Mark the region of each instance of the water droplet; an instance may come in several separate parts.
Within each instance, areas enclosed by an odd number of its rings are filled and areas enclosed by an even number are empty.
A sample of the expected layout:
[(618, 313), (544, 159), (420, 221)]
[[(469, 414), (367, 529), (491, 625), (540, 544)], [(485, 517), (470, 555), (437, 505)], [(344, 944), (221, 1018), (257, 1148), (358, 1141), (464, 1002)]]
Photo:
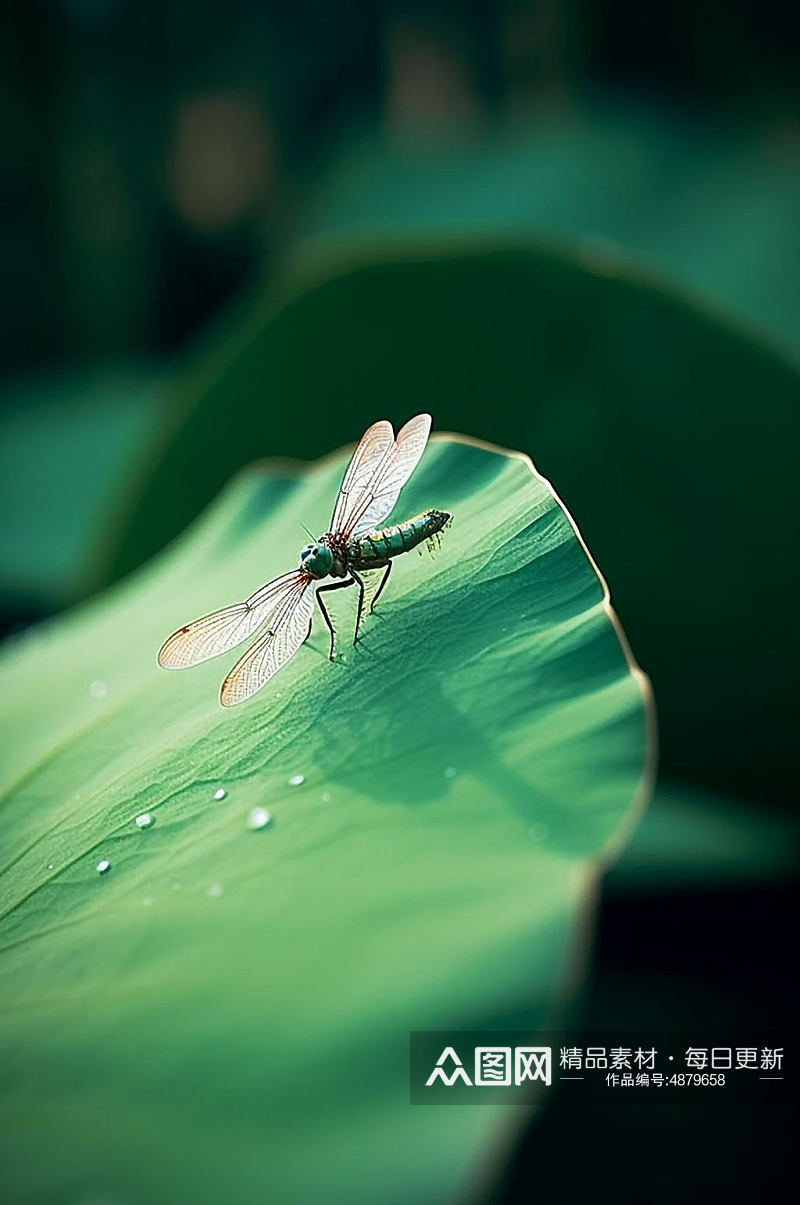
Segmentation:
[(326, 803), (330, 802), (332, 797), (330, 792), (324, 792), (321, 796), (322, 802)]
[(548, 834), (548, 825), (541, 823), (533, 823), (528, 826), (528, 835), (534, 840), (541, 841), (545, 840)]
[(153, 897), (148, 896), (142, 899), (142, 906), (148, 906), (152, 905), (153, 901)]
[(47, 863), (47, 869), (50, 870), (54, 869), (54, 865), (53, 863), (49, 863), (48, 865)]
[(271, 821), (271, 814), (266, 808), (260, 807), (256, 807), (250, 810), (247, 822), (247, 827), (255, 832), (263, 829), (269, 825)]
[(295, 774), (289, 778), (288, 783), (291, 786), (298, 786), (302, 785), (305, 781), (305, 776), (301, 774)]
[(223, 883), (213, 883), (207, 888), (206, 895), (210, 898), (220, 898), (224, 893), (224, 888)]
[(106, 683), (100, 680), (93, 680), (89, 686), (89, 693), (93, 698), (100, 699), (105, 698), (108, 693), (108, 687)]
[(111, 864), (109, 860), (104, 859), (99, 861), (96, 867), (98, 874), (102, 875), (107, 873), (111, 869)]
[(226, 798), (227, 794), (227, 790), (221, 787), (215, 791), (214, 796), (214, 800), (222, 800)]
[(455, 768), (451, 766), (444, 768), (444, 777), (448, 779), (452, 779), (456, 777), (457, 772)]
[(155, 822), (155, 817), (150, 813), (143, 813), (135, 817), (135, 825), (142, 830), (152, 827)]

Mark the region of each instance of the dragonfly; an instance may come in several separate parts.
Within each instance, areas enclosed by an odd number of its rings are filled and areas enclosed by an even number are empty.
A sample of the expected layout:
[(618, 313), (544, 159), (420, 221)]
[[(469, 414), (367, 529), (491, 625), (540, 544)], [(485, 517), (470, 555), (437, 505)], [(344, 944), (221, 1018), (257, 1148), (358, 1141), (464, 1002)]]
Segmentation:
[(322, 595), (337, 589), (356, 587), (359, 595), (353, 644), (357, 643), (365, 606), (365, 572), (384, 570), (368, 609), (371, 613), (388, 580), (394, 558), (428, 541), (436, 541), (453, 516), (448, 512), (432, 508), (405, 521), (381, 528), (426, 448), (432, 420), (429, 414), (420, 414), (409, 420), (395, 436), (391, 423), (382, 419), (369, 427), (358, 444), (343, 478), (328, 530), (314, 542), (301, 548), (298, 567), (260, 587), (251, 597), (203, 617), (174, 631), (159, 649), (158, 662), (164, 669), (181, 669), (194, 666), (230, 650), (251, 637), (257, 637), (247, 652), (238, 660), (222, 683), (219, 702), (226, 707), (241, 703), (263, 687), (301, 647), (311, 634), (315, 600), (330, 632), (329, 659), (335, 656), (335, 630)]

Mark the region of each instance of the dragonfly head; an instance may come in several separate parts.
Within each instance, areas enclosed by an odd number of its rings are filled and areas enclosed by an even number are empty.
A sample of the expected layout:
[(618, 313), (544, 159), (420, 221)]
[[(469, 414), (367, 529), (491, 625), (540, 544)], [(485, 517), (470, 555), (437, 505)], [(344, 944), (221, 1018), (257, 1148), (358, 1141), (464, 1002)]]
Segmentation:
[(304, 546), (300, 554), (300, 568), (311, 574), (315, 578), (320, 579), (328, 576), (333, 564), (333, 552), (324, 544), (318, 543)]

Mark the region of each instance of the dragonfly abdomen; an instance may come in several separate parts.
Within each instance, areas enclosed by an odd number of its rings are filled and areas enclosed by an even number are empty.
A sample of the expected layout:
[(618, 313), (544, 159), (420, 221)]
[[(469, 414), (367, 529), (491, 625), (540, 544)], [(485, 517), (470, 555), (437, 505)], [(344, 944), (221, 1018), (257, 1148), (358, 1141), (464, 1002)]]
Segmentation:
[(393, 525), (378, 531), (372, 531), (351, 541), (348, 551), (348, 560), (354, 569), (378, 568), (386, 564), (392, 558), (416, 547), (423, 542), (437, 535), (450, 520), (451, 516), (448, 512), (432, 509), (400, 524)]

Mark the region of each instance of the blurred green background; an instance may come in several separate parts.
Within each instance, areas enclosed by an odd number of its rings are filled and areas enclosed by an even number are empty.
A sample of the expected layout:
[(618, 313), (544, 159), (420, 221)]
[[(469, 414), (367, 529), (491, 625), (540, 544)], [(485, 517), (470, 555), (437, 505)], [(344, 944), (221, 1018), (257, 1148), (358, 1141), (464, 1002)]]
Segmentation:
[[(33, 5), (11, 1), (0, 14), (4, 305), (0, 336), (0, 604), (6, 633), (57, 612), (143, 562), (193, 518), (242, 464), (269, 455), (312, 458), (357, 437), (368, 421), (431, 409), (437, 428), (460, 430), (528, 452), (568, 505), (609, 583), (636, 657), (653, 680), (661, 721), (661, 779), (654, 804), (627, 852), (606, 878), (583, 1012), (588, 1027), (788, 1026), (796, 1008), (786, 938), (796, 902), (795, 635), (800, 296), (800, 20), (790, 2), (635, 4), (630, 0), (485, 3), (128, 3), (123, 0), (69, 0)], [(570, 1186), (635, 1201), (647, 1175), (649, 1200), (700, 1199), (704, 1172), (732, 1199), (758, 1200), (773, 1173), (755, 1158), (758, 1136), (781, 1146), (776, 1118), (720, 1112), (639, 1125), (627, 1188), (604, 1156), (618, 1124), (592, 1124)], [(534, 1184), (567, 1192), (560, 1155), (575, 1147), (574, 1121), (559, 1100), (525, 1138), (494, 1199), (525, 1200)]]

